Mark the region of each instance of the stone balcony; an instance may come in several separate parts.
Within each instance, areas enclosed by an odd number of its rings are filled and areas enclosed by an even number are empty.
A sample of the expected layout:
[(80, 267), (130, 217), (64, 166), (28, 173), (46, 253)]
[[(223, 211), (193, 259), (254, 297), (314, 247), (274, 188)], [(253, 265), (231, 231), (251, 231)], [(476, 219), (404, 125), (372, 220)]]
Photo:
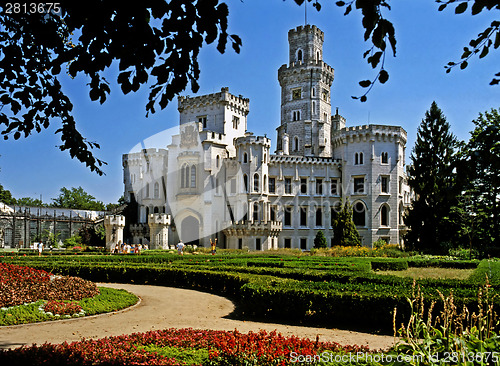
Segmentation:
[(243, 221), (231, 222), (223, 224), (226, 228), (223, 230), (226, 235), (231, 236), (249, 236), (256, 235), (277, 236), (282, 230), (282, 221), (263, 221), (245, 220)]

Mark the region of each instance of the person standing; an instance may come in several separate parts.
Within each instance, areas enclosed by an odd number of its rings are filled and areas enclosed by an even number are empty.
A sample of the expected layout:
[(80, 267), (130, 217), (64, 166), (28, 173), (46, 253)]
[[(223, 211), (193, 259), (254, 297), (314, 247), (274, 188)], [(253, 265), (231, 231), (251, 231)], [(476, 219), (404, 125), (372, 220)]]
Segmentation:
[(179, 255), (183, 255), (183, 253), (185, 246), (181, 239), (177, 245), (177, 250)]
[(42, 256), (43, 248), (43, 242), (39, 242), (38, 245), (38, 252), (39, 254), (37, 255)]
[(212, 255), (215, 255), (216, 253), (216, 248), (217, 238), (214, 238), (216, 239), (212, 242), (212, 241), (210, 238), (211, 250)]

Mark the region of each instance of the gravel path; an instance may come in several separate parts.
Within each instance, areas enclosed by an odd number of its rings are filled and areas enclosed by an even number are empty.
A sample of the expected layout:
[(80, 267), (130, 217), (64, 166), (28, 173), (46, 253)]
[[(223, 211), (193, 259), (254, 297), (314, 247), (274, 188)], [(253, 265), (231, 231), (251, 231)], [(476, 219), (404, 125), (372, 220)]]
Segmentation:
[(234, 303), (225, 298), (207, 293), (184, 289), (156, 286), (121, 284), (106, 284), (97, 285), (115, 288), (122, 288), (139, 296), (142, 300), (133, 307), (117, 312), (82, 318), (13, 326), (6, 326), (0, 327), (0, 348), (13, 348), (24, 345), (78, 341), (83, 338), (100, 338), (111, 336), (169, 328), (186, 328), (224, 330), (237, 330), (244, 333), (261, 329), (268, 331), (276, 330), (284, 336), (293, 335), (315, 339), (317, 335), (321, 341), (333, 341), (345, 345), (365, 345), (373, 349), (386, 349), (394, 344), (394, 338), (390, 336), (384, 336), (334, 329), (293, 326), (280, 324), (235, 320), (225, 317), (235, 309)]

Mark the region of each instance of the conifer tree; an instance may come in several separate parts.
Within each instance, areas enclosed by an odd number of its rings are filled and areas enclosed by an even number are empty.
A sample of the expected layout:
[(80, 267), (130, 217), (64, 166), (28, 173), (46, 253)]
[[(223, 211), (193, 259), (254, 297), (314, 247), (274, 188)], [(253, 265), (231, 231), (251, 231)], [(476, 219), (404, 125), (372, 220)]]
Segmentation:
[(355, 225), (353, 221), (353, 216), (352, 207), (348, 201), (344, 203), (341, 202), (341, 208), (339, 212), (334, 212), (332, 219), (333, 240), (332, 245), (349, 246), (357, 246), (361, 245), (361, 241), (360, 236)]
[(453, 233), (446, 218), (449, 217), (451, 208), (456, 202), (456, 192), (454, 168), (455, 155), (458, 142), (456, 138), (450, 131), (450, 126), (442, 112), (434, 101), (418, 129), (416, 142), (411, 157), (411, 164), (408, 171), (408, 182), (414, 193), (415, 198), (405, 218), (405, 223), (410, 229), (405, 237), (407, 246), (414, 249), (438, 251), (448, 245)]
[(327, 242), (326, 238), (321, 230), (317, 232), (317, 233), (314, 240), (314, 248), (318, 249), (321, 248), (327, 248)]

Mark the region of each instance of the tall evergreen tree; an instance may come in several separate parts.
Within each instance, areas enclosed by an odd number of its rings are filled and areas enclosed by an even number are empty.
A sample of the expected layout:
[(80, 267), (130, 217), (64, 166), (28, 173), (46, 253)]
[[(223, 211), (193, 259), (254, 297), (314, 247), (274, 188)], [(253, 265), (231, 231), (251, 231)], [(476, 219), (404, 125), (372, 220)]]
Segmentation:
[(357, 246), (361, 245), (361, 241), (360, 236), (355, 225), (353, 221), (353, 216), (352, 207), (348, 201), (341, 204), (341, 208), (339, 212), (335, 212), (332, 218), (333, 241), (331, 245), (350, 246)]
[(456, 210), (462, 214), (464, 224), (471, 223), (464, 231), (470, 233), (471, 245), (480, 250), (490, 246), (500, 247), (500, 157), (500, 110), (493, 109), (489, 112), (480, 113), (478, 118), (473, 121), (475, 128), (471, 133), (471, 138), (462, 150), (462, 157), (458, 166), (459, 175), (462, 188), (461, 196), (469, 198), (464, 205), (461, 201)]
[(411, 164), (408, 171), (408, 182), (415, 195), (415, 199), (405, 218), (405, 224), (410, 228), (405, 238), (408, 246), (415, 249), (438, 251), (450, 241), (453, 233), (447, 225), (445, 218), (449, 217), (451, 207), (455, 205), (457, 195), (455, 181), (454, 164), (458, 142), (456, 138), (450, 131), (450, 126), (442, 112), (434, 101), (427, 112), (418, 129), (416, 142), (411, 157)]

